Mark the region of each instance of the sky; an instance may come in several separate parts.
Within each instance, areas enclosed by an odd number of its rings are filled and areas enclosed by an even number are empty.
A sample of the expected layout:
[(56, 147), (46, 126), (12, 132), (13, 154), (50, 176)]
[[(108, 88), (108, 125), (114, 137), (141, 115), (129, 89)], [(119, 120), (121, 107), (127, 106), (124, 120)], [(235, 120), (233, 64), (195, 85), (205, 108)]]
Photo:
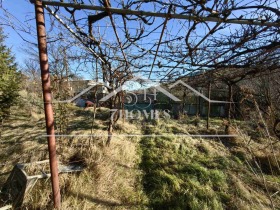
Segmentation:
[[(21, 22), (25, 24), (27, 20), (35, 18), (34, 15), (34, 6), (29, 2), (25, 0), (3, 0), (1, 5), (5, 8), (14, 16)], [(12, 27), (4, 26), (2, 26), (4, 30), (5, 35), (7, 36), (6, 43), (7, 46), (12, 48), (12, 52), (16, 55), (16, 60), (18, 64), (23, 65), (24, 61), (27, 57), (23, 49), (21, 48), (26, 44), (23, 40), (16, 32)], [(36, 37), (32, 37), (24, 35), (24, 37), (29, 39), (28, 40), (35, 43), (37, 42)], [(32, 24), (33, 27), (35, 27), (35, 20), (31, 21), (28, 21), (28, 24)], [(1, 22), (3, 22), (3, 13), (1, 10)], [(4, 18), (7, 20), (6, 16)]]
[[(30, 57), (26, 52), (25, 48), (29, 47), (28, 46), (27, 42), (33, 43), (37, 43), (36, 31), (35, 22), (34, 5), (29, 2), (29, 0), (2, 0), (2, 7), (6, 9), (10, 15), (14, 16), (13, 20), (17, 20), (11, 25), (17, 26), (14, 29), (6, 25), (3, 25), (4, 31), (7, 36), (6, 45), (12, 48), (12, 51), (15, 55), (17, 63), (21, 66), (23, 66), (26, 59), (29, 59)], [(167, 31), (176, 35), (181, 36), (179, 35), (185, 36), (186, 32), (185, 28), (181, 26), (184, 25), (183, 24), (170, 20), (167, 25), (166, 30)], [(150, 36), (149, 39), (145, 40), (141, 43), (146, 49), (150, 43), (154, 43), (158, 42), (162, 27), (160, 27), (157, 31)], [(117, 42), (113, 32), (112, 28), (108, 28), (103, 38), (108, 40), (112, 40), (112, 42)], [(0, 23), (5, 23), (9, 18), (3, 14), (3, 10), (0, 10)], [(200, 39), (196, 36), (203, 33), (204, 29), (200, 28), (202, 29), (198, 30), (196, 35), (193, 39), (195, 41)], [(100, 21), (97, 23), (103, 26), (108, 25), (109, 18), (105, 21)], [(164, 19), (162, 18), (157, 18), (155, 26), (162, 23)], [(121, 23), (121, 17), (114, 16), (116, 24)], [(239, 26), (233, 24), (229, 27), (232, 31)], [(225, 34), (230, 33), (228, 28), (226, 29), (219, 32)], [(151, 59), (145, 59), (142, 61), (148, 63), (146, 64), (151, 64)], [(46, 21), (47, 23), (50, 17), (46, 14)], [(22, 33), (22, 30), (28, 28), (28, 31)], [(21, 36), (15, 32), (17, 31), (21, 31)], [(90, 75), (83, 75), (89, 79)], [(129, 27), (135, 27), (132, 23)], [(149, 10), (153, 10), (150, 8), (143, 8)], [(50, 26), (49, 28), (47, 24), (47, 30), (50, 30)], [(81, 16), (86, 14), (82, 14), (83, 11), (81, 11)], [(113, 8), (114, 7), (118, 6), (113, 4)], [(246, 0), (242, 2), (246, 2), (250, 0)], [(235, 14), (239, 16), (239, 12)], [(121, 55), (121, 51), (117, 52)], [(146, 70), (150, 70), (149, 66)], [(177, 29), (179, 28), (182, 29), (181, 31)], [(20, 28), (22, 24), (24, 27)], [(24, 38), (27, 41), (23, 41)], [(184, 44), (183, 39), (182, 42)]]
[[(32, 4), (27, 0), (2, 0), (2, 6), (12, 15), (18, 19), (18, 23), (15, 24), (18, 26), (20, 22), (25, 25), (26, 25), (30, 24), (33, 29), (35, 30), (35, 23), (34, 5)], [(23, 39), (18, 35), (14, 29), (10, 27), (5, 26), (3, 27), (5, 32), (5, 33), (8, 37), (6, 41), (6, 44), (10, 47), (12, 47), (13, 52), (16, 53), (18, 63), (23, 64), (24, 60), (25, 58), (26, 60), (26, 55), (23, 49), (21, 48), (27, 43), (24, 43)], [(36, 43), (37, 41), (35, 36), (30, 36), (25, 33), (22, 33), (24, 39), (26, 39), (31, 42)], [(155, 33), (155, 35), (154, 39), (150, 41), (154, 41), (158, 40), (158, 35), (159, 37), (160, 30)], [(171, 20), (169, 24), (168, 22), (168, 28), (173, 29), (172, 26), (172, 22)], [(0, 11), (1, 15), (1, 22), (3, 22), (3, 11)], [(157, 20), (158, 24), (162, 23), (162, 19), (160, 18), (161, 19)], [(34, 34), (37, 32), (35, 31), (31, 32)], [(111, 39), (115, 38), (111, 36)], [(4, 18), (7, 20), (6, 16)], [(46, 18), (48, 17), (46, 14)], [(129, 26), (132, 27), (134, 26)]]
[[(2, 7), (6, 9), (9, 14), (14, 17), (13, 20), (18, 20), (9, 25), (16, 25), (16, 29), (6, 25), (3, 26), (4, 31), (7, 36), (6, 45), (12, 49), (13, 54), (15, 54), (16, 60), (20, 66), (24, 66), (25, 60), (29, 59), (25, 49), (29, 45), (25, 40), (32, 43), (37, 43), (36, 32), (34, 5), (27, 0), (2, 0)], [(161, 30), (159, 27), (159, 30), (154, 33), (147, 42), (141, 42), (143, 46), (150, 44), (157, 41)], [(112, 27), (111, 29), (107, 29), (107, 33), (103, 35), (109, 40), (115, 41), (115, 36), (112, 36), (113, 32)], [(1, 9), (0, 12), (1, 22), (7, 22), (9, 19)], [(20, 28), (20, 25), (24, 25), (24, 28), (31, 28), (31, 34), (22, 32), (22, 28)], [(164, 19), (160, 18), (155, 20), (157, 25), (162, 23)], [(104, 22), (103, 20), (98, 23), (102, 26), (108, 25), (108, 22)], [(48, 22), (48, 12), (45, 11), (46, 22)], [(173, 29), (171, 21), (167, 24), (169, 28)], [(91, 76), (84, 74), (85, 77), (88, 78)], [(135, 26), (131, 25), (129, 27), (133, 28)], [(20, 35), (16, 32), (20, 30)], [(151, 8), (147, 8), (148, 11)], [(147, 61), (148, 64), (151, 61)], [(48, 24), (47, 29), (48, 31)]]

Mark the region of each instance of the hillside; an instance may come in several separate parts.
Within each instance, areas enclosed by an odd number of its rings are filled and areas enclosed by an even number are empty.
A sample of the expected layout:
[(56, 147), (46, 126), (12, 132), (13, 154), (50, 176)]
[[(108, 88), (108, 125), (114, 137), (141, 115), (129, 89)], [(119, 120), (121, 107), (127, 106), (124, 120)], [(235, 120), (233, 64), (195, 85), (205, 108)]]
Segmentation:
[[(203, 138), (195, 136), (177, 135), (182, 134), (198, 135), (207, 134), (224, 134), (224, 120), (216, 118), (210, 120), (210, 130), (205, 129), (206, 120), (194, 117), (184, 117), (179, 120), (170, 119), (154, 121), (128, 120), (124, 122), (120, 119), (115, 127), (115, 133), (110, 147), (103, 146), (106, 139), (107, 127), (108, 110), (104, 108), (98, 108), (95, 121), (92, 120), (93, 108), (85, 110), (67, 104), (67, 131), (70, 136), (57, 138), (57, 149), (60, 162), (66, 164), (76, 162), (86, 167), (81, 173), (60, 174), (60, 181), (62, 200), (62, 209), (228, 209), (280, 209), (280, 180), (279, 176), (280, 172), (278, 163), (280, 151), (279, 142), (269, 138), (264, 133), (265, 129), (257, 128), (254, 122), (235, 121), (230, 132), (238, 137), (212, 138)], [(0, 144), (1, 169), (0, 174), (0, 187), (4, 184), (11, 170), (16, 163), (27, 163), (48, 159), (47, 144), (45, 138), (41, 136), (44, 132), (44, 118), (41, 112), (35, 109), (31, 111), (22, 106), (13, 108), (11, 118), (4, 123)], [(52, 209), (50, 179), (42, 179), (37, 182), (25, 197), (22, 209)], [(56, 120), (58, 128), (61, 119), (56, 109)], [(149, 136), (125, 136), (121, 134), (141, 134)], [(101, 135), (96, 137), (85, 136), (92, 133)], [(71, 136), (75, 134), (84, 136)]]

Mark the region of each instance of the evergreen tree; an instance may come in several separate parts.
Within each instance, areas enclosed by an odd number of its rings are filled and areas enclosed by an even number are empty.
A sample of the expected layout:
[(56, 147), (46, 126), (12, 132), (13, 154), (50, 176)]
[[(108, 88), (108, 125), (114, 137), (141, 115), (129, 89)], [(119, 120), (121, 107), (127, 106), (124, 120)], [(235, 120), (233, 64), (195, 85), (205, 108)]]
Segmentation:
[(4, 119), (8, 118), (10, 114), (10, 110), (11, 106), (16, 105), (17, 101), (18, 101), (20, 84), (20, 74), (17, 70), (17, 66), (15, 62), (15, 60), (11, 53), (11, 50), (5, 45), (4, 40), (5, 42), (5, 37), (3, 33), (3, 31), (0, 27), (0, 124), (2, 124), (4, 120)]

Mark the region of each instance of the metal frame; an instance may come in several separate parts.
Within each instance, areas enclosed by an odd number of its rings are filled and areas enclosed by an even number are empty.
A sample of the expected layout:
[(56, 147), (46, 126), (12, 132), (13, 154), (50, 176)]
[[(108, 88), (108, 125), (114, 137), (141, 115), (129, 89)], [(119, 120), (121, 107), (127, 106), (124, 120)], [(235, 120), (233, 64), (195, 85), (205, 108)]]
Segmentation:
[(61, 199), (59, 183), (58, 170), (58, 164), (56, 152), (56, 144), (54, 124), (54, 117), (52, 104), (51, 85), (48, 60), (47, 50), (46, 31), (45, 25), (44, 10), (43, 5), (41, 0), (35, 0), (35, 7), (36, 21), (38, 44), (39, 54), (41, 74), (42, 85), (43, 93), (44, 107), (45, 113), (46, 131), (48, 135), (47, 137), (48, 145), (49, 156), (51, 176), (51, 180), (52, 188), (54, 203), (54, 208), (60, 209), (61, 203)]
[[(134, 10), (127, 9), (111, 8), (113, 7), (108, 8), (97, 6), (81, 4), (67, 3), (54, 1), (42, 0), (43, 5), (58, 6), (71, 8), (80, 9), (90, 10), (101, 11), (108, 11), (108, 9), (111, 13), (120, 14), (135, 15), (146, 16), (157, 17), (166, 18), (167, 13), (158, 13), (146, 11)], [(211, 16), (205, 17), (201, 16), (201, 17), (191, 15), (175, 14), (172, 14), (168, 15), (170, 19), (177, 19), (202, 21), (215, 22), (219, 22), (237, 24), (248, 24), (252, 25), (271, 26), (280, 26), (280, 22), (255, 21), (253, 20), (231, 19), (223, 19), (216, 17), (209, 17)], [(35, 0), (30, 0), (31, 3), (34, 3)]]
[[(146, 11), (139, 11), (127, 9), (110, 8), (106, 0), (106, 7), (81, 4), (68, 3), (45, 0), (30, 0), (30, 2), (35, 4), (36, 22), (37, 27), (38, 45), (39, 51), (41, 72), (43, 92), (47, 134), (49, 154), (51, 175), (52, 186), (54, 203), (54, 207), (59, 209), (61, 204), (61, 198), (59, 186), (58, 170), (58, 166), (56, 154), (56, 144), (54, 128), (54, 121), (51, 96), (50, 79), (47, 51), (46, 33), (44, 17), (44, 7), (65, 27), (80, 41), (81, 41), (86, 48), (93, 53), (96, 58), (100, 59), (102, 63), (106, 63), (103, 59), (99, 57), (97, 53), (83, 43), (83, 42), (76, 33), (59, 18), (48, 6), (56, 6), (87, 10), (104, 11), (109, 13), (111, 22), (114, 27), (112, 16), (112, 14), (121, 14), (145, 16), (165, 18), (164, 25), (161, 34), (161, 38), (166, 25), (167, 21), (171, 19), (178, 19), (194, 21), (203, 21), (220, 23), (242, 24), (266, 26), (269, 27), (275, 26), (276, 27), (280, 27), (280, 22), (273, 22), (249, 20), (220, 18), (216, 17), (195, 16), (190, 14), (189, 15), (165, 13), (158, 13)], [(115, 27), (113, 28), (121, 49), (122, 47), (117, 35)], [(174, 67), (165, 75), (168, 76), (178, 65)], [(123, 50), (122, 51), (125, 59), (126, 58)], [(153, 65), (150, 71), (151, 76)], [(156, 58), (156, 55), (153, 63), (154, 64)], [(160, 41), (157, 50), (157, 52), (160, 44)]]

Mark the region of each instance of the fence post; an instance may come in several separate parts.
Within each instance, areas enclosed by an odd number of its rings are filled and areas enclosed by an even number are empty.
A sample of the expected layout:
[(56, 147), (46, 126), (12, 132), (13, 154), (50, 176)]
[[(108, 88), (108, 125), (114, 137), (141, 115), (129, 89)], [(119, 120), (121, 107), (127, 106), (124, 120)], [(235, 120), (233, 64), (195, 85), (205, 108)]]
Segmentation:
[(207, 129), (209, 129), (210, 114), (211, 110), (211, 104), (210, 100), (211, 96), (211, 82), (209, 82), (208, 87), (208, 100), (209, 98), (208, 105), (207, 120)]

